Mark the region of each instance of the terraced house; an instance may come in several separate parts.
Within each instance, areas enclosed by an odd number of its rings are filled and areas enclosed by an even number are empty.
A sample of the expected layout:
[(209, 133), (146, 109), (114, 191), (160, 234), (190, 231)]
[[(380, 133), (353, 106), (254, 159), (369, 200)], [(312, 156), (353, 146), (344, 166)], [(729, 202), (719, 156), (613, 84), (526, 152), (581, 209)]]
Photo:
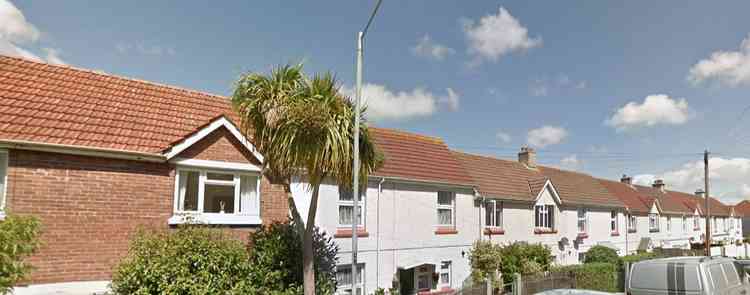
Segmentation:
[[(222, 225), (244, 239), (262, 224), (288, 219), (289, 208), (283, 187), (270, 182), (258, 169), (265, 159), (236, 128), (237, 118), (227, 98), (174, 87), (71, 68), (0, 56), (0, 220), (8, 213), (39, 216), (44, 225), (42, 248), (29, 260), (35, 268), (27, 287), (17, 288), (17, 294), (35, 290), (54, 290), (62, 284), (91, 292), (104, 290), (113, 268), (127, 251), (128, 241), (138, 226), (169, 228), (190, 218), (211, 224)], [(523, 147), (515, 159), (502, 159), (450, 150), (440, 138), (374, 127), (371, 134), (385, 158), (384, 165), (371, 175), (361, 196), (360, 208), (355, 211), (352, 194), (331, 183), (322, 185), (316, 224), (333, 236), (340, 247), (337, 277), (340, 294), (369, 294), (377, 288), (399, 287), (403, 294), (448, 292), (461, 286), (470, 274), (468, 255), (475, 240), (488, 240), (499, 244), (520, 241), (543, 244), (549, 247), (557, 264), (573, 264), (585, 259), (587, 250), (596, 245), (608, 246), (623, 255), (659, 247), (684, 249), (703, 242), (704, 196), (668, 190), (661, 180), (650, 186), (633, 185), (627, 176), (618, 181), (595, 178), (587, 174), (538, 165), (534, 149)], [(731, 243), (741, 238), (742, 224), (734, 209), (712, 198), (710, 204), (714, 242)], [(359, 277), (351, 277), (351, 235), (355, 215), (357, 219)], [(295, 180), (291, 193), (300, 208), (308, 208), (310, 198), (304, 179)], [(728, 248), (724, 254), (735, 255), (740, 250)]]

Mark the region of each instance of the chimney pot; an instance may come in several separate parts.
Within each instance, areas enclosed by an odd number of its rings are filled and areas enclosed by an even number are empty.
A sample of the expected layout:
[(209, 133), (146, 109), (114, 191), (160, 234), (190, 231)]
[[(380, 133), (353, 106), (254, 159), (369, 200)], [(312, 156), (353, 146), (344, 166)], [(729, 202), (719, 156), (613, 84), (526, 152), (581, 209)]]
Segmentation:
[(536, 152), (533, 148), (525, 146), (524, 146), (518, 154), (518, 161), (523, 164), (527, 167), (530, 168), (535, 168), (537, 167), (536, 162)]
[(620, 178), (621, 183), (627, 184), (630, 185), (632, 184), (632, 177), (629, 176), (625, 174), (624, 173), (621, 179)]
[(662, 179), (657, 179), (653, 181), (652, 187), (659, 189), (662, 192), (666, 191), (665, 190), (665, 185)]
[(696, 190), (695, 193), (696, 196), (703, 198), (705, 197), (705, 192), (704, 190), (699, 188), (699, 189)]

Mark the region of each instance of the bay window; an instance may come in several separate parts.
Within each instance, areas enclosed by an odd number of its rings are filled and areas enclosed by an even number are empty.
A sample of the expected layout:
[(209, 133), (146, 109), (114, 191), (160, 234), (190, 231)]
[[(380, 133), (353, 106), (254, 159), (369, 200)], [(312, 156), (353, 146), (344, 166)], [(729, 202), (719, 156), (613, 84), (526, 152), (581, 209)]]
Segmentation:
[(364, 294), (363, 289), (364, 268), (364, 264), (357, 264), (357, 277), (353, 284), (352, 275), (352, 271), (351, 264), (345, 264), (343, 265), (338, 265), (336, 268), (336, 272), (337, 290), (336, 294), (345, 295), (353, 295), (355, 294), (360, 295)]
[(539, 229), (546, 230), (554, 230), (554, 205), (535, 205), (535, 227)]
[(455, 194), (452, 192), (443, 191), (439, 191), (437, 198), (437, 220), (439, 226), (453, 226), (455, 217), (454, 214), (454, 210)]
[[(259, 198), (260, 174), (251, 172), (234, 172), (207, 170), (192, 168), (186, 169), (178, 168), (176, 174), (175, 205), (175, 214), (180, 215), (187, 215), (196, 218), (196, 222), (212, 224), (260, 224), (260, 203)], [(184, 223), (185, 220), (176, 216), (169, 220), (171, 224)]]
[(8, 160), (8, 151), (0, 149), (0, 221), (4, 218), (5, 203), (7, 187)]
[(613, 210), (612, 212), (611, 210), (611, 218), (610, 222), (611, 232), (613, 233), (617, 233), (619, 232), (618, 213), (618, 212)]
[(486, 200), (485, 203), (485, 226), (492, 228), (503, 228), (503, 205), (502, 201), (496, 200)]
[(587, 222), (588, 224), (587, 215), (587, 210), (583, 208), (579, 208), (577, 214), (577, 224), (578, 232), (579, 234), (586, 233), (587, 231)]
[(654, 213), (650, 213), (652, 214), (649, 214), (649, 228), (650, 232), (659, 232), (659, 215)]
[(628, 215), (628, 231), (631, 232), (637, 232), (637, 218), (636, 216), (631, 214), (632, 215)]
[[(338, 225), (341, 227), (351, 226), (354, 219), (354, 211), (353, 194), (352, 190), (339, 187), (338, 212)], [(366, 189), (360, 190), (360, 195), (357, 210), (357, 225), (360, 226), (364, 224), (364, 217), (362, 213), (366, 205)]]

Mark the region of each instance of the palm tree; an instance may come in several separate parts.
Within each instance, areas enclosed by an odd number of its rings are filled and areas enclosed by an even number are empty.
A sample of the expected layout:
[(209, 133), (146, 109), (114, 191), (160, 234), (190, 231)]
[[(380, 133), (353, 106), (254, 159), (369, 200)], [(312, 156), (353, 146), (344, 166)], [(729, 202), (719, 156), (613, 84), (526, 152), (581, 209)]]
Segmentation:
[[(315, 271), (313, 257), (312, 236), (321, 182), (332, 179), (340, 186), (351, 189), (355, 114), (353, 103), (340, 92), (335, 77), (330, 73), (315, 76), (309, 79), (303, 74), (301, 65), (292, 66), (288, 65), (276, 68), (268, 75), (254, 73), (241, 76), (231, 100), (241, 119), (241, 128), (247, 137), (252, 139), (259, 152), (264, 155), (263, 173), (273, 181), (285, 185), (293, 218), (301, 222), (296, 222), (303, 241), (303, 274), (305, 295), (315, 294)], [(370, 137), (367, 124), (360, 124), (360, 183), (366, 185), (368, 176), (382, 161)], [(299, 177), (307, 180), (312, 195), (306, 223), (302, 218), (291, 195), (290, 184), (293, 177)]]

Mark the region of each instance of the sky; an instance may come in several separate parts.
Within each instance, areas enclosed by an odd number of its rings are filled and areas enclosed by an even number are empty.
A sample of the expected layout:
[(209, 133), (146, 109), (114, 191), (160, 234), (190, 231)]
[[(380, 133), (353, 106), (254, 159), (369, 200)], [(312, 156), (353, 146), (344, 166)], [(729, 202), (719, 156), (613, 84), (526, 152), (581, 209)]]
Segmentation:
[[(626, 174), (642, 185), (661, 177), (670, 189), (692, 192), (703, 187), (703, 150), (710, 150), (711, 195), (731, 204), (750, 197), (750, 82), (750, 1), (473, 1), (385, 0), (365, 40), (364, 93), (369, 124), (440, 137), (453, 149), (515, 160), (521, 145), (535, 147), (540, 163), (583, 172), (615, 180)], [(55, 64), (61, 64), (229, 96), (238, 77), (246, 72), (267, 72), (279, 64), (302, 62), (308, 75), (328, 71), (335, 73), (345, 93), (353, 93), (356, 35), (365, 24), (375, 1), (91, 1), (0, 0), (0, 54), (19, 56)]]

